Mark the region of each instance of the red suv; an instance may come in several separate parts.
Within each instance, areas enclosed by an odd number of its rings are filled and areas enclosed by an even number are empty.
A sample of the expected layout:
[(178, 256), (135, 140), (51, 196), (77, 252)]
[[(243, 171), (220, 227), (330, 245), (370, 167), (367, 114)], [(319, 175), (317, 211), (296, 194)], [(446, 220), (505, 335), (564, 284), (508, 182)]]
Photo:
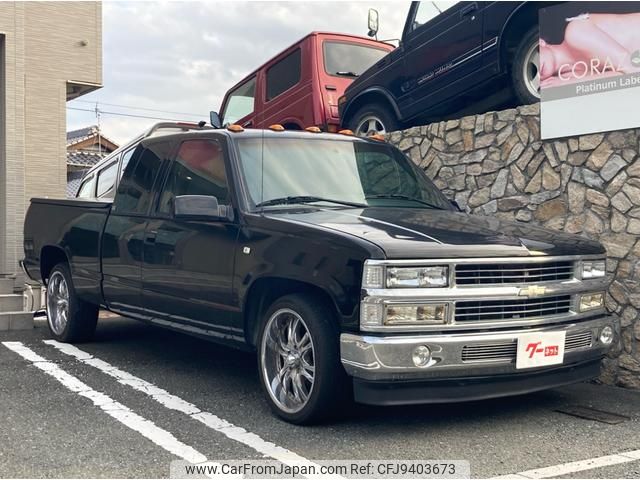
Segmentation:
[(264, 64), (225, 93), (220, 114), (222, 124), (236, 124), (251, 128), (265, 128), (273, 124), (281, 124), (288, 129), (302, 129), (314, 125), (325, 131), (334, 132), (339, 129), (338, 99), (352, 81), (394, 49), (393, 45), (361, 37), (343, 34), (312, 32)]

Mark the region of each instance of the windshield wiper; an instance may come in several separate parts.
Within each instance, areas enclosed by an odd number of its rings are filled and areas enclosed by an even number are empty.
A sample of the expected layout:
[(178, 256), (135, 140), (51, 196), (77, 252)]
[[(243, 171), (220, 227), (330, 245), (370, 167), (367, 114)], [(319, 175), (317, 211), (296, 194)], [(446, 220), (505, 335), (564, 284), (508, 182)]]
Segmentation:
[(359, 208), (367, 208), (366, 204), (344, 201), (313, 196), (288, 196), (286, 197), (275, 198), (256, 204), (256, 207), (260, 207), (280, 205), (300, 204), (316, 202), (320, 202), (321, 201)]
[(432, 208), (441, 210), (445, 210), (445, 208), (428, 202), (420, 199), (405, 195), (399, 194), (377, 194), (375, 195), (371, 195), (364, 197), (367, 199), (399, 199), (413, 201), (428, 206)]
[(352, 71), (336, 71), (335, 74), (340, 76), (359, 77), (359, 74), (356, 73)]

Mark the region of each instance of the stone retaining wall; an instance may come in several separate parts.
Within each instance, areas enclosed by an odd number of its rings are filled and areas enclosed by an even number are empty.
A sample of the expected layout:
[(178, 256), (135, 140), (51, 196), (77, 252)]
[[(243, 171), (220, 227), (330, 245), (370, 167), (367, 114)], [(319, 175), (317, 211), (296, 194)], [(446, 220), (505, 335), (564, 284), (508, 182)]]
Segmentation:
[(608, 309), (620, 316), (623, 329), (620, 345), (605, 359), (602, 382), (640, 388), (640, 156), (640, 129), (588, 135), (545, 141), (540, 140), (539, 105), (530, 105), (514, 109), (451, 120), (389, 134), (387, 138), (426, 171), (444, 193), (472, 213), (537, 224), (553, 229), (598, 239), (606, 246), (609, 258), (608, 269), (613, 280), (607, 296)]

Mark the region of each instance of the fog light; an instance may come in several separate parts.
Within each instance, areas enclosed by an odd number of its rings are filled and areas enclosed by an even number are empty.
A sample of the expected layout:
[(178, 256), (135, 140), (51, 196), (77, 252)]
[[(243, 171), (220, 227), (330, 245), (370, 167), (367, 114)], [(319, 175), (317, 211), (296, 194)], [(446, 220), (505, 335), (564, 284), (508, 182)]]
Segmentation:
[(607, 345), (611, 344), (613, 341), (614, 335), (614, 331), (612, 327), (610, 326), (605, 326), (602, 330), (600, 336), (600, 340), (602, 344)]
[(426, 304), (422, 305), (388, 305), (386, 309), (385, 324), (388, 325), (438, 325), (446, 323), (446, 304)]
[(412, 355), (412, 359), (415, 366), (419, 367), (423, 367), (428, 365), (431, 360), (431, 350), (426, 346), (422, 345), (415, 348)]
[(595, 309), (602, 308), (604, 305), (604, 293), (595, 293), (593, 294), (585, 294), (580, 297), (579, 310), (581, 312), (583, 312)]

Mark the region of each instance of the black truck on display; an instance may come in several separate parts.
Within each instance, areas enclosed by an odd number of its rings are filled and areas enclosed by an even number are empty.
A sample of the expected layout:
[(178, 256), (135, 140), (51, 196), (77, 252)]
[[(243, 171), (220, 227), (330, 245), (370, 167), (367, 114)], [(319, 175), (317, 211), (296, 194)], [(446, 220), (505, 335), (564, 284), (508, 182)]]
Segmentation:
[[(347, 89), (339, 101), (341, 124), (360, 135), (388, 132), (413, 126), (495, 109), (500, 106), (518, 104), (531, 104), (539, 101), (540, 72), (538, 20), (538, 10), (558, 2), (483, 1), (443, 2), (413, 1), (410, 6), (399, 46), (360, 75)], [(370, 25), (371, 33), (377, 32), (377, 16)], [(434, 17), (438, 3), (447, 8)]]
[(292, 423), (312, 423), (340, 411), (348, 400), (380, 405), (459, 401), (525, 393), (598, 377), (601, 359), (619, 336), (619, 323), (604, 310), (607, 281), (604, 248), (595, 241), (531, 226), (463, 213), (402, 152), (381, 140), (310, 131), (246, 130), (234, 124), (224, 129), (161, 124), (109, 156), (87, 173), (76, 199), (33, 198), (25, 220), (23, 268), (29, 277), (47, 285), (48, 324), (53, 337), (63, 342), (87, 342), (94, 333), (100, 307), (128, 317), (232, 346), (257, 351), (259, 375), (266, 399), (276, 414)]

